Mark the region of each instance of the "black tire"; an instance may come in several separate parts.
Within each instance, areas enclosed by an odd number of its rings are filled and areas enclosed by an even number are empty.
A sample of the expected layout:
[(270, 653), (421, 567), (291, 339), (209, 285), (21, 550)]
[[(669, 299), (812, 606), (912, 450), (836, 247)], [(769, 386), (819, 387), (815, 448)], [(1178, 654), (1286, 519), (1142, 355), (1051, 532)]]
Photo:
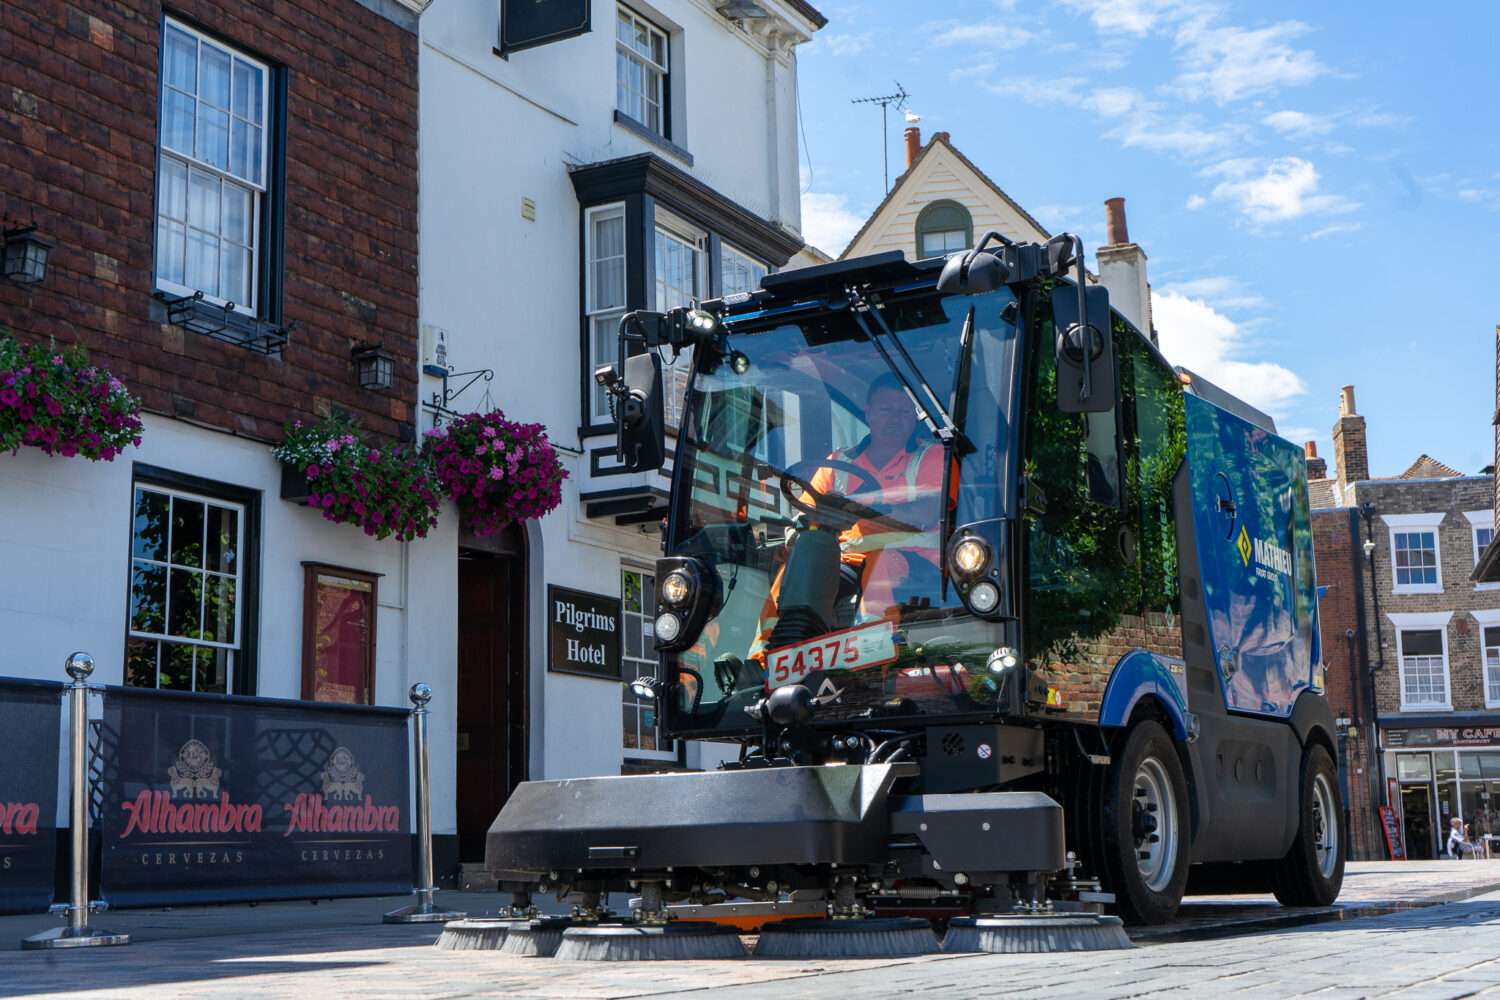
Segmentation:
[(1271, 864), (1272, 887), (1276, 900), (1287, 906), (1327, 906), (1334, 902), (1341, 888), (1345, 862), (1343, 816), (1335, 766), (1327, 750), (1322, 745), (1310, 744), (1303, 753), (1299, 777), (1298, 828), (1290, 849), (1283, 858)]
[(1158, 722), (1141, 721), (1132, 728), (1114, 757), (1104, 788), (1101, 815), (1103, 838), (1105, 887), (1115, 895), (1115, 906), (1122, 919), (1131, 924), (1158, 924), (1173, 920), (1184, 892), (1189, 870), (1187, 789), (1183, 768), (1173, 740)]

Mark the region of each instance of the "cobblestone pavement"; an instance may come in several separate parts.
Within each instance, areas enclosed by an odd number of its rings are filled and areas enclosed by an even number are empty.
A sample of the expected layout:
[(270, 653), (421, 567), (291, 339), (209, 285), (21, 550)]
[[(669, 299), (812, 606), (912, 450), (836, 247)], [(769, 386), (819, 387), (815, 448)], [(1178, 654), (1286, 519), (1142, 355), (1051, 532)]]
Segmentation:
[[(1205, 941), (1144, 942), (1132, 951), (1050, 955), (942, 955), (900, 959), (599, 963), (569, 963), (484, 952), (437, 951), (435, 925), (383, 925), (376, 915), (393, 901), (343, 901), (312, 908), (304, 904), (104, 914), (95, 923), (136, 935), (136, 944), (120, 948), (0, 953), (0, 996), (90, 997), (99, 1000), (198, 998), (205, 1000), (307, 996), (334, 1000), (416, 996), (438, 1000), (465, 997), (570, 1000), (723, 997), (727, 1000), (929, 996), (1051, 996), (1079, 1000), (1134, 997), (1413, 997), (1417, 998), (1500, 997), (1500, 892), (1462, 899), (1500, 882), (1498, 862), (1352, 865), (1343, 911), (1353, 915), (1380, 906), (1398, 912)], [(1198, 907), (1270, 910), (1263, 900), (1190, 904), (1190, 921)], [(440, 901), (456, 906), (477, 894), (442, 894)], [(20, 927), (21, 918), (0, 919), (0, 936)], [(1421, 905), (1436, 899), (1459, 899), (1442, 905)]]

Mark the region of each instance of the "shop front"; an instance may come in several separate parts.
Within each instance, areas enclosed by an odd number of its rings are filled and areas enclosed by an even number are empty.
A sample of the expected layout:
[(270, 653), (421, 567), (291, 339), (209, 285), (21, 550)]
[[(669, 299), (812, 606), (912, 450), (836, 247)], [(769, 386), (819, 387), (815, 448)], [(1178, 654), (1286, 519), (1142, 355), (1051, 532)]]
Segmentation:
[(1432, 859), (1444, 853), (1451, 820), (1456, 817), (1464, 823), (1470, 839), (1477, 843), (1483, 838), (1500, 838), (1500, 727), (1500, 720), (1489, 720), (1492, 724), (1398, 728), (1395, 720), (1382, 720), (1382, 741), (1386, 772), (1405, 840), (1407, 856), (1412, 859)]

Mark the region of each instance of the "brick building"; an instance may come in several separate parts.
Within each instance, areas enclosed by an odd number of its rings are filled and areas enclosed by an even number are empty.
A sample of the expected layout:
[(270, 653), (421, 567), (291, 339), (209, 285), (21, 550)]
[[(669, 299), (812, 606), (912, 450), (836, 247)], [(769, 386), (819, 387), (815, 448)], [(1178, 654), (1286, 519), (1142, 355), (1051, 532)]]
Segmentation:
[(1335, 713), (1342, 721), (1341, 755), (1355, 851), (1362, 857), (1385, 856), (1379, 818), (1370, 807), (1391, 806), (1402, 823), (1409, 857), (1430, 857), (1438, 852), (1450, 818), (1461, 817), (1475, 835), (1495, 828), (1493, 811), (1500, 802), (1500, 751), (1500, 702), (1500, 585), (1474, 582), (1470, 577), (1494, 533), (1494, 478), (1488, 474), (1466, 476), (1423, 454), (1398, 476), (1370, 478), (1364, 418), (1356, 413), (1352, 386), (1344, 388), (1334, 435), (1336, 478), (1327, 478), (1325, 463), (1308, 448), (1310, 490), (1315, 511), (1315, 535), (1325, 656)]

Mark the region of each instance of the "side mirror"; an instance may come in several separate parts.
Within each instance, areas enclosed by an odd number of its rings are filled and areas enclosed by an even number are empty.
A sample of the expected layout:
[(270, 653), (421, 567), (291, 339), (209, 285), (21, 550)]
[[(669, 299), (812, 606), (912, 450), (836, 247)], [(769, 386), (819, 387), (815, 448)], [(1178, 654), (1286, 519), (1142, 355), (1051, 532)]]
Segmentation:
[(1066, 413), (1105, 412), (1114, 408), (1118, 394), (1115, 354), (1112, 343), (1110, 312), (1107, 289), (1100, 285), (1084, 286), (1081, 304), (1078, 286), (1057, 284), (1052, 294), (1059, 409)]
[(624, 363), (624, 375), (616, 414), (618, 455), (628, 470), (635, 472), (659, 470), (665, 462), (665, 430), (663, 381), (660, 360), (654, 350), (628, 357)]

